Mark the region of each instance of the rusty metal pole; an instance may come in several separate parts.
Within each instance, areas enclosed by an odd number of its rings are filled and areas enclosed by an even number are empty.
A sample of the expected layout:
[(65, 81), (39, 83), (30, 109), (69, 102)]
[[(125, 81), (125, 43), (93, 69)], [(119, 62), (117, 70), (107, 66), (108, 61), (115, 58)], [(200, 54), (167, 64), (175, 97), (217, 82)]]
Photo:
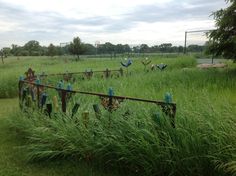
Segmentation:
[(121, 76), (123, 76), (123, 69), (121, 67), (119, 71)]
[(65, 90), (61, 90), (61, 98), (62, 108), (62, 112), (66, 113), (66, 99), (67, 91)]
[(174, 104), (173, 106), (172, 104), (172, 109), (171, 120), (171, 124), (174, 129), (175, 127), (175, 122), (176, 108), (176, 104)]

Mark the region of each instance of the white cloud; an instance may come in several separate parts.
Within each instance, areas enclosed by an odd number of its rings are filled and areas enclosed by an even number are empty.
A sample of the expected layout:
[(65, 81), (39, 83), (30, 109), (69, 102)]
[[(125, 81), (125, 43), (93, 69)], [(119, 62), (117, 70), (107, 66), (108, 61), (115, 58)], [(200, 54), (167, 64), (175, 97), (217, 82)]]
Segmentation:
[[(150, 45), (166, 42), (170, 42), (177, 45), (183, 45), (183, 39), (184, 31), (194, 29), (208, 29), (214, 27), (214, 21), (209, 17), (210, 13), (225, 6), (225, 1), (206, 0), (137, 0), (133, 1), (121, 0), (66, 0), (0, 0), (0, 47), (9, 46), (13, 43), (17, 44), (21, 44), (33, 39), (37, 40), (42, 44), (47, 45), (52, 42), (56, 44), (63, 42), (71, 41), (73, 37), (78, 36), (85, 42), (93, 43), (98, 40), (102, 42), (109, 41), (113, 43), (122, 43), (135, 44), (146, 43)], [(195, 37), (197, 41), (200, 37)]]

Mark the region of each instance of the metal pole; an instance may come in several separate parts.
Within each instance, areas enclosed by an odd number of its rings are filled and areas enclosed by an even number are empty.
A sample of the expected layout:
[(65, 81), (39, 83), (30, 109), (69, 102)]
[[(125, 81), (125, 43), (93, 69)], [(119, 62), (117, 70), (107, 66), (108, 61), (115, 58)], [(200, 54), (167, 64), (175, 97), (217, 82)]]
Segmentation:
[(185, 37), (184, 50), (184, 54), (188, 53), (187, 52), (187, 33), (193, 33), (206, 32), (213, 31), (216, 29), (211, 29), (207, 30), (197, 30), (189, 31), (185, 31)]
[(61, 97), (62, 111), (62, 112), (66, 113), (66, 99), (67, 91), (65, 90), (61, 90), (61, 95), (62, 93)]
[(186, 50), (187, 40), (187, 31), (185, 31), (185, 37), (184, 50), (184, 54), (186, 54)]

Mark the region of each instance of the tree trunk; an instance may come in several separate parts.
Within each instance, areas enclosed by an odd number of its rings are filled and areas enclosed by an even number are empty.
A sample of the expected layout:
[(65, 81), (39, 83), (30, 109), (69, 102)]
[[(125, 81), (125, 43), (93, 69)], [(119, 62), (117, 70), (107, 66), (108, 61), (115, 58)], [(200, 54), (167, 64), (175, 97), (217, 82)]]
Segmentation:
[(3, 65), (4, 63), (4, 58), (5, 57), (1, 56), (2, 62)]

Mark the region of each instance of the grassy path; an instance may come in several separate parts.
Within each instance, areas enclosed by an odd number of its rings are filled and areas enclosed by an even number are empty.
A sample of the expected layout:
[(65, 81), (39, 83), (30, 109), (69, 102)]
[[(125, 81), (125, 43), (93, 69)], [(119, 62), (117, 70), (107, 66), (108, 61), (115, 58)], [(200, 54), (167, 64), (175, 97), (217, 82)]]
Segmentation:
[(18, 106), (18, 99), (0, 99), (0, 176), (59, 176), (71, 176), (77, 175), (81, 176), (96, 175), (109, 175), (107, 174), (101, 173), (96, 170), (95, 172), (93, 168), (88, 167), (88, 165), (78, 164), (78, 162), (68, 161), (64, 161), (56, 162), (58, 161), (50, 162), (43, 162), (35, 164), (27, 163), (24, 157), (24, 151), (18, 147), (25, 143), (24, 141), (17, 139), (15, 131), (10, 130), (7, 125), (7, 118), (12, 111), (17, 110)]

